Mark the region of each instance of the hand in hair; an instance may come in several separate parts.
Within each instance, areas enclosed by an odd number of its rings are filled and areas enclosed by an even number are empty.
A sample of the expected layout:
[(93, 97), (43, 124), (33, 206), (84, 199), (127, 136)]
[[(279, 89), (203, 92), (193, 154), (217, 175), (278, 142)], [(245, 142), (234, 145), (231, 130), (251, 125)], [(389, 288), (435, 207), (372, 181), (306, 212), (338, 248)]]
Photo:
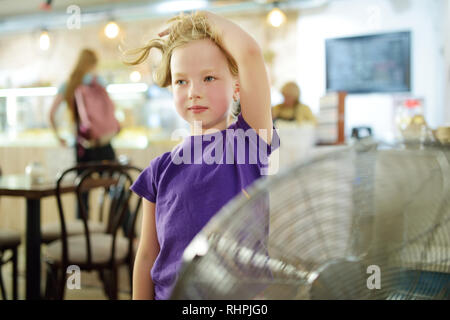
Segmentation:
[(256, 40), (252, 36), (237, 25), (229, 20), (223, 17), (210, 12), (201, 12), (207, 19), (207, 23), (218, 36), (223, 49), (231, 55), (237, 64), (239, 83), (239, 95), (242, 115), (246, 121), (267, 143), (271, 144), (273, 124), (271, 112), (270, 86), (262, 52)]
[(201, 19), (205, 20), (207, 17), (208, 12), (204, 11), (197, 11), (187, 15), (183, 13), (170, 19), (168, 22), (171, 25), (161, 32), (158, 33), (158, 36), (162, 38), (163, 37), (168, 35), (177, 28), (176, 24), (182, 20), (183, 20), (183, 17), (189, 17), (192, 19), (197, 19), (197, 24), (200, 18)]

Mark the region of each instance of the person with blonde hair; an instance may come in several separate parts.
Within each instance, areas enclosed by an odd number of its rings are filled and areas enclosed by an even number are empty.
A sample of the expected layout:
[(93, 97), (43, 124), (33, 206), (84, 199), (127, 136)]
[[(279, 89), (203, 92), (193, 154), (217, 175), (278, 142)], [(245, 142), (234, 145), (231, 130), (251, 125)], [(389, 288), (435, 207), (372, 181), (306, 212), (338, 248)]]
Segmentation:
[[(258, 158), (254, 163), (247, 159), (266, 151), (266, 157), (280, 144), (271, 119), (270, 88), (262, 52), (258, 44), (248, 33), (227, 19), (209, 12), (199, 12), (191, 14), (181, 14), (170, 20), (168, 28), (142, 48), (127, 52), (137, 56), (131, 64), (142, 63), (153, 48), (162, 52), (161, 61), (154, 75), (155, 83), (163, 87), (171, 86), (176, 111), (190, 126), (192, 134), (173, 150), (155, 158), (136, 180), (131, 189), (143, 198), (144, 211), (141, 235), (135, 261), (133, 277), (133, 299), (169, 299), (181, 266), (183, 251), (192, 239), (220, 209), (238, 194), (247, 194), (245, 190), (255, 181), (265, 175), (268, 164), (268, 158)], [(268, 233), (268, 212), (262, 212), (253, 226), (263, 233)], [(231, 122), (230, 112), (240, 103), (241, 110), (235, 122)], [(250, 156), (240, 158), (241, 148)]]
[[(63, 146), (67, 146), (67, 142), (59, 135), (55, 116), (63, 101), (65, 101), (70, 112), (72, 121), (74, 121), (76, 129), (75, 136), (75, 155), (77, 164), (85, 162), (90, 162), (106, 160), (116, 160), (116, 155), (111, 143), (110, 138), (103, 140), (86, 140), (81, 131), (80, 118), (77, 105), (77, 100), (75, 97), (76, 89), (83, 85), (100, 85), (103, 91), (107, 84), (104, 79), (96, 74), (96, 69), (98, 62), (97, 54), (92, 50), (87, 48), (80, 51), (79, 55), (74, 68), (71, 73), (69, 79), (60, 86), (50, 109), (49, 119), (52, 128), (59, 142)], [(88, 193), (83, 195), (84, 204), (88, 207)], [(78, 208), (77, 216), (80, 217), (80, 212)]]
[(300, 90), (298, 86), (295, 82), (286, 82), (281, 89), (284, 100), (281, 104), (274, 106), (272, 110), (272, 115), (275, 122), (278, 120), (291, 121), (295, 121), (300, 124), (305, 123), (315, 124), (318, 122), (308, 106), (300, 102)]
[(111, 144), (110, 140), (106, 141), (92, 141), (90, 146), (86, 144), (84, 140), (80, 139), (79, 123), (80, 119), (76, 104), (75, 93), (77, 88), (82, 85), (89, 85), (95, 82), (99, 84), (103, 87), (106, 87), (106, 83), (103, 78), (96, 74), (96, 69), (98, 61), (97, 53), (90, 49), (83, 49), (80, 53), (74, 68), (71, 73), (68, 81), (62, 84), (59, 88), (50, 110), (50, 124), (57, 138), (61, 145), (66, 146), (67, 142), (59, 135), (55, 119), (56, 113), (63, 101), (65, 101), (69, 109), (72, 119), (76, 124), (76, 142), (75, 147), (77, 163), (83, 162), (107, 160), (115, 160), (116, 156)]

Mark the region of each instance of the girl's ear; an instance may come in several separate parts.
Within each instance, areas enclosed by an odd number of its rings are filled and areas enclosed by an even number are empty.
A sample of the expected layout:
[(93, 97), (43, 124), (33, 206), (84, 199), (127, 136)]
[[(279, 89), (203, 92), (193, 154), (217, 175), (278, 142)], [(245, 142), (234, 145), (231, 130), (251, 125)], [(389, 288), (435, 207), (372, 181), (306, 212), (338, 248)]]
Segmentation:
[(236, 101), (240, 100), (240, 85), (238, 81), (236, 80), (234, 84), (233, 100)]

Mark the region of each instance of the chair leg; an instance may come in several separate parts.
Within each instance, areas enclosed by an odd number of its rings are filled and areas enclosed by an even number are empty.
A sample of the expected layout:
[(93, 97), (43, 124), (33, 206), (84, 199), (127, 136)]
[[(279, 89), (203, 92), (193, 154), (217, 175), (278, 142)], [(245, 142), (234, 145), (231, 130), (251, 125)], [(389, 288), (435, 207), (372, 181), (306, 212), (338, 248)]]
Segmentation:
[(117, 284), (118, 280), (117, 281), (118, 276), (117, 267), (113, 267), (112, 269), (104, 269), (100, 271), (101, 276), (102, 274), (103, 283), (105, 294), (110, 300), (117, 300), (118, 298), (118, 288)]
[(118, 298), (118, 270), (117, 266), (114, 266), (111, 271), (110, 284), (110, 299), (113, 300), (117, 300)]
[(56, 266), (48, 264), (47, 267), (47, 274), (45, 294), (46, 298), (49, 299), (64, 300), (65, 286), (66, 285), (65, 280), (66, 275), (65, 272), (61, 272), (60, 268)]
[(104, 294), (109, 298), (110, 296), (110, 284), (108, 280), (107, 271), (108, 270), (101, 269), (97, 272), (99, 272), (99, 277), (103, 285)]
[(59, 273), (57, 287), (58, 288), (57, 293), (58, 291), (57, 298), (59, 300), (64, 300), (66, 283), (66, 273), (64, 268), (60, 269), (59, 267), (58, 270), (58, 275)]
[(133, 271), (134, 265), (133, 260), (135, 259), (131, 259), (131, 260), (128, 265), (129, 277), (129, 283), (131, 295), (133, 294)]
[(53, 266), (47, 263), (46, 287), (45, 288), (45, 298), (49, 300), (52, 300), (56, 299), (57, 277), (57, 269)]
[(0, 286), (2, 297), (5, 301), (7, 298), (5, 290), (4, 282), (3, 282), (1, 266), (2, 266), (1, 261), (0, 259)]
[(13, 275), (13, 300), (17, 300), (18, 298), (18, 249), (17, 247), (13, 249), (12, 261)]

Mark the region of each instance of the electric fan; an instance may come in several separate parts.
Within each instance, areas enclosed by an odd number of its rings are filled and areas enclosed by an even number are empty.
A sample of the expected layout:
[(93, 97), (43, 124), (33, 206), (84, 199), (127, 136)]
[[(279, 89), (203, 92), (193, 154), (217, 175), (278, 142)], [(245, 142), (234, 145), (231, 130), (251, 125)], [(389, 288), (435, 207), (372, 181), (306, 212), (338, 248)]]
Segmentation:
[(450, 269), (450, 177), (449, 160), (450, 148), (443, 146), (430, 146), (422, 150), (410, 150), (376, 144), (359, 143), (295, 165), (278, 174), (256, 182), (245, 195), (238, 196), (216, 214), (184, 251), (182, 267), (172, 294), (171, 299), (445, 299), (449, 299)]

